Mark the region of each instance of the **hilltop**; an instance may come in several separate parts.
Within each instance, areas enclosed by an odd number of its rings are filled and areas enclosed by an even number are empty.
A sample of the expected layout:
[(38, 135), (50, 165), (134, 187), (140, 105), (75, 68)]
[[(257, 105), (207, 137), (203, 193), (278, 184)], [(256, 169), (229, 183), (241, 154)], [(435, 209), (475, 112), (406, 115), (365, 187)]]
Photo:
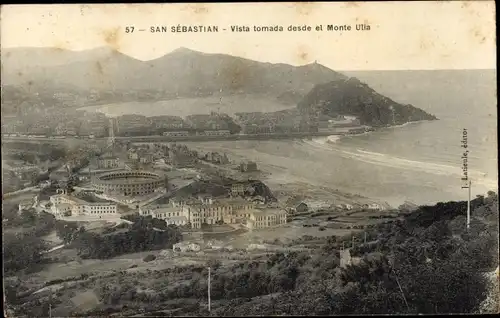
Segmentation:
[(352, 77), (351, 78), (332, 81), (327, 83), (317, 85), (299, 102), (298, 107), (301, 111), (308, 113), (319, 113), (323, 115), (333, 116), (340, 115), (350, 115), (355, 116), (364, 124), (376, 127), (398, 125), (413, 121), (428, 120), (436, 120), (436, 117), (424, 111), (409, 104), (404, 105), (396, 102), (389, 98), (379, 94), (366, 84), (356, 78)]

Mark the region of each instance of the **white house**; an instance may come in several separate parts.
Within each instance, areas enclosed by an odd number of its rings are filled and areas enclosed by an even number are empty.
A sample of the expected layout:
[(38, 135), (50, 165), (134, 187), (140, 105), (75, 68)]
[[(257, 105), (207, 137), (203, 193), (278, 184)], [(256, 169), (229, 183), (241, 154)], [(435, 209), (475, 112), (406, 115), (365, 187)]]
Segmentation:
[(201, 250), (201, 246), (199, 244), (187, 242), (180, 242), (173, 245), (173, 250), (176, 252), (197, 252)]

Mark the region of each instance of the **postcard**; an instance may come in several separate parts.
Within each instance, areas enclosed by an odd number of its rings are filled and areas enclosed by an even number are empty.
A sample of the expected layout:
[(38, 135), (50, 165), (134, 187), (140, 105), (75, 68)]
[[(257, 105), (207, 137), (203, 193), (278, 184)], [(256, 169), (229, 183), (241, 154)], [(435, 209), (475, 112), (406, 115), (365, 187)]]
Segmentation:
[(2, 200), (4, 315), (10, 317), (365, 315), (495, 313), (499, 305), (497, 92), (495, 3), (491, 1), (414, 1), (410, 2), (343, 2), (3, 5), (1, 12), (1, 88)]

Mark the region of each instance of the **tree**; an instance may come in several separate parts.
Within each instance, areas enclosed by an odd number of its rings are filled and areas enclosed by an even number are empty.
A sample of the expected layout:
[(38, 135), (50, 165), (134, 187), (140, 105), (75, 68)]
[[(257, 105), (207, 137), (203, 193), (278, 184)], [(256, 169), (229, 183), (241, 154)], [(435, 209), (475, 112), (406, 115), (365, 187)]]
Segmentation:
[(38, 238), (33, 236), (24, 236), (14, 235), (5, 235), (3, 245), (4, 269), (6, 273), (11, 273), (23, 269), (34, 269), (36, 265), (41, 264), (44, 258), (43, 253), (47, 248), (46, 243)]

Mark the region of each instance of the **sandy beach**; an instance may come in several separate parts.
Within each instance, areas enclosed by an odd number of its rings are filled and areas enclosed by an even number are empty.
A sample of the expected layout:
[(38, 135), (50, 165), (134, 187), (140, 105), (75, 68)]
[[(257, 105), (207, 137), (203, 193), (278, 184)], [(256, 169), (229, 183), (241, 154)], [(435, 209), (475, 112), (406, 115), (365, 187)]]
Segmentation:
[(271, 190), (274, 195), (280, 202), (284, 202), (291, 197), (298, 197), (308, 203), (308, 205), (314, 208), (320, 208), (340, 204), (354, 204), (377, 203), (383, 204), (386, 202), (363, 196), (357, 193), (353, 193), (341, 188), (332, 188), (329, 184), (318, 179), (308, 178), (294, 172), (295, 170), (287, 168), (282, 160), (271, 156), (267, 156), (250, 149), (245, 150), (241, 149), (232, 148), (222, 145), (215, 145), (212, 143), (185, 143), (191, 148), (201, 151), (214, 151), (225, 152), (229, 157), (231, 161), (236, 163), (251, 160), (257, 163), (259, 172), (240, 174), (238, 175), (263, 181)]

